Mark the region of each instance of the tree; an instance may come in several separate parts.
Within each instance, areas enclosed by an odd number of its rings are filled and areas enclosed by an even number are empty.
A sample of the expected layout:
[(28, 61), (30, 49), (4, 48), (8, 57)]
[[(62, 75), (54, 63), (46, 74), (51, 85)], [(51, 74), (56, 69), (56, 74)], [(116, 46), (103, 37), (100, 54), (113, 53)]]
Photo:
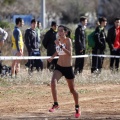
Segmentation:
[[(79, 22), (79, 19), (81, 15), (83, 15), (87, 12), (95, 12), (97, 8), (96, 9), (97, 4), (96, 4), (98, 0), (65, 0), (46, 0), (46, 15), (47, 19), (54, 19), (61, 18), (61, 20), (65, 23), (75, 23)], [(16, 14), (32, 14), (34, 17), (38, 18), (40, 15), (40, 0), (0, 0), (0, 6), (1, 10), (0, 11), (0, 15), (5, 17), (8, 16)]]
[[(107, 17), (108, 20), (110, 24), (112, 24), (114, 20), (114, 18), (120, 16), (119, 13), (120, 15), (120, 0), (103, 0), (105, 1), (100, 1), (102, 2), (100, 7), (102, 8), (102, 14), (100, 15)], [(106, 8), (106, 6), (107, 6), (107, 7)]]
[(8, 16), (12, 15), (11, 16), (15, 14), (31, 14), (36, 17), (38, 17), (40, 13), (40, 0), (0, 0), (0, 5), (1, 11), (0, 9), (0, 14), (3, 18), (4, 16)]
[(91, 0), (93, 1), (85, 0), (48, 0), (47, 3), (47, 12), (48, 10), (50, 14), (51, 13), (56, 12), (58, 16), (59, 14), (62, 15), (62, 18), (61, 18), (64, 23), (75, 23), (79, 21), (80, 16), (85, 14), (85, 13), (89, 11), (91, 12), (95, 12), (96, 10), (96, 1), (98, 0)]
[(3, 4), (5, 4), (9, 5), (13, 4), (16, 0), (3, 0)]

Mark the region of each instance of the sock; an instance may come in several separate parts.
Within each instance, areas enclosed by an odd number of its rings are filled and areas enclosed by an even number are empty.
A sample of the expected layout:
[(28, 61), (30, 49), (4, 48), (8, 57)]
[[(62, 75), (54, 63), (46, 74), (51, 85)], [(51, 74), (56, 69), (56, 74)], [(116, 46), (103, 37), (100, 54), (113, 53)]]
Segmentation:
[(75, 108), (77, 114), (79, 111), (79, 105), (75, 105)]
[(54, 102), (54, 105), (58, 105), (58, 102)]
[(75, 108), (79, 108), (79, 105), (75, 105)]

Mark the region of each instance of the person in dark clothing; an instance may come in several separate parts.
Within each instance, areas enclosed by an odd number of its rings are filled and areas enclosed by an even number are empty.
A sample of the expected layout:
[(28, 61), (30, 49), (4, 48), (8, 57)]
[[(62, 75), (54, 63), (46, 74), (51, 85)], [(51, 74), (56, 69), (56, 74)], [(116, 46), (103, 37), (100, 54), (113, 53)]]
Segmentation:
[[(110, 55), (113, 55), (120, 56), (120, 18), (115, 18), (114, 22), (114, 26), (111, 27), (108, 31), (107, 40), (110, 50)], [(115, 70), (118, 71), (119, 65), (119, 58), (110, 58), (110, 68), (113, 72), (114, 68), (114, 62), (115, 64)]]
[[(85, 31), (87, 23), (87, 18), (83, 16), (80, 18), (80, 22), (78, 26), (75, 31), (75, 54), (78, 55), (84, 55), (85, 54), (85, 50), (86, 44), (85, 46), (86, 42), (86, 36)], [(77, 74), (77, 72), (82, 73), (84, 65), (84, 58), (76, 58), (75, 63), (74, 75), (75, 74)]]
[[(99, 55), (103, 54), (101, 55), (103, 55), (106, 47), (106, 36), (105, 29), (104, 29), (107, 23), (107, 19), (104, 17), (100, 17), (99, 20), (100, 25), (97, 27), (96, 26), (95, 33), (95, 46), (92, 50), (92, 54)], [(102, 68), (104, 58), (103, 57), (93, 56), (92, 57), (92, 64), (91, 73), (94, 73), (96, 71), (100, 73)]]
[[(25, 32), (25, 44), (28, 51), (28, 55), (31, 56), (41, 56), (40, 49), (40, 40), (36, 30), (37, 22), (35, 19), (32, 19), (31, 22), (31, 28), (27, 29)], [(30, 69), (32, 73), (34, 67), (36, 67), (37, 71), (42, 70), (43, 70), (43, 63), (41, 59), (37, 59), (35, 60), (28, 60), (28, 63), (25, 65), (28, 66)]]
[[(56, 50), (55, 46), (55, 42), (57, 33), (57, 28), (58, 28), (56, 23), (54, 20), (51, 24), (51, 26), (50, 30), (46, 33), (42, 42), (42, 43), (45, 48), (46, 50), (47, 48), (47, 56), (50, 56), (54, 54)], [(57, 63), (57, 59), (54, 59), (53, 61), (49, 63), (47, 60), (47, 67), (48, 69), (53, 71), (55, 68)]]

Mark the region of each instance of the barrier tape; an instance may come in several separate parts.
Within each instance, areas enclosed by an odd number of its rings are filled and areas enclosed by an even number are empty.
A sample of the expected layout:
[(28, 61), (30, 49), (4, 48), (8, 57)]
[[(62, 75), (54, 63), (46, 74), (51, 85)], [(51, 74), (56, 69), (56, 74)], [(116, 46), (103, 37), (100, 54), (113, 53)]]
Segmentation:
[[(35, 59), (48, 59), (52, 56), (0, 56), (0, 60), (25, 60), (32, 59), (30, 60)], [(87, 55), (82, 55), (72, 56), (72, 58), (76, 58), (89, 57), (95, 56), (109, 58), (120, 58), (120, 56), (108, 55), (98, 55), (91, 54)], [(55, 59), (59, 58), (57, 57), (59, 56), (55, 57)]]

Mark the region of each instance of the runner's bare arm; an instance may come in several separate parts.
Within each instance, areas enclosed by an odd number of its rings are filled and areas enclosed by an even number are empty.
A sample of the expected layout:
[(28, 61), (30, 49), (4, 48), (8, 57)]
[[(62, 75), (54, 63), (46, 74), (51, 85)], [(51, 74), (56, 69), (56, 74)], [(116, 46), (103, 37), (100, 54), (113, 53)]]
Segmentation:
[(58, 53), (56, 51), (48, 60), (48, 62), (51, 62), (54, 58), (54, 57), (58, 55)]

